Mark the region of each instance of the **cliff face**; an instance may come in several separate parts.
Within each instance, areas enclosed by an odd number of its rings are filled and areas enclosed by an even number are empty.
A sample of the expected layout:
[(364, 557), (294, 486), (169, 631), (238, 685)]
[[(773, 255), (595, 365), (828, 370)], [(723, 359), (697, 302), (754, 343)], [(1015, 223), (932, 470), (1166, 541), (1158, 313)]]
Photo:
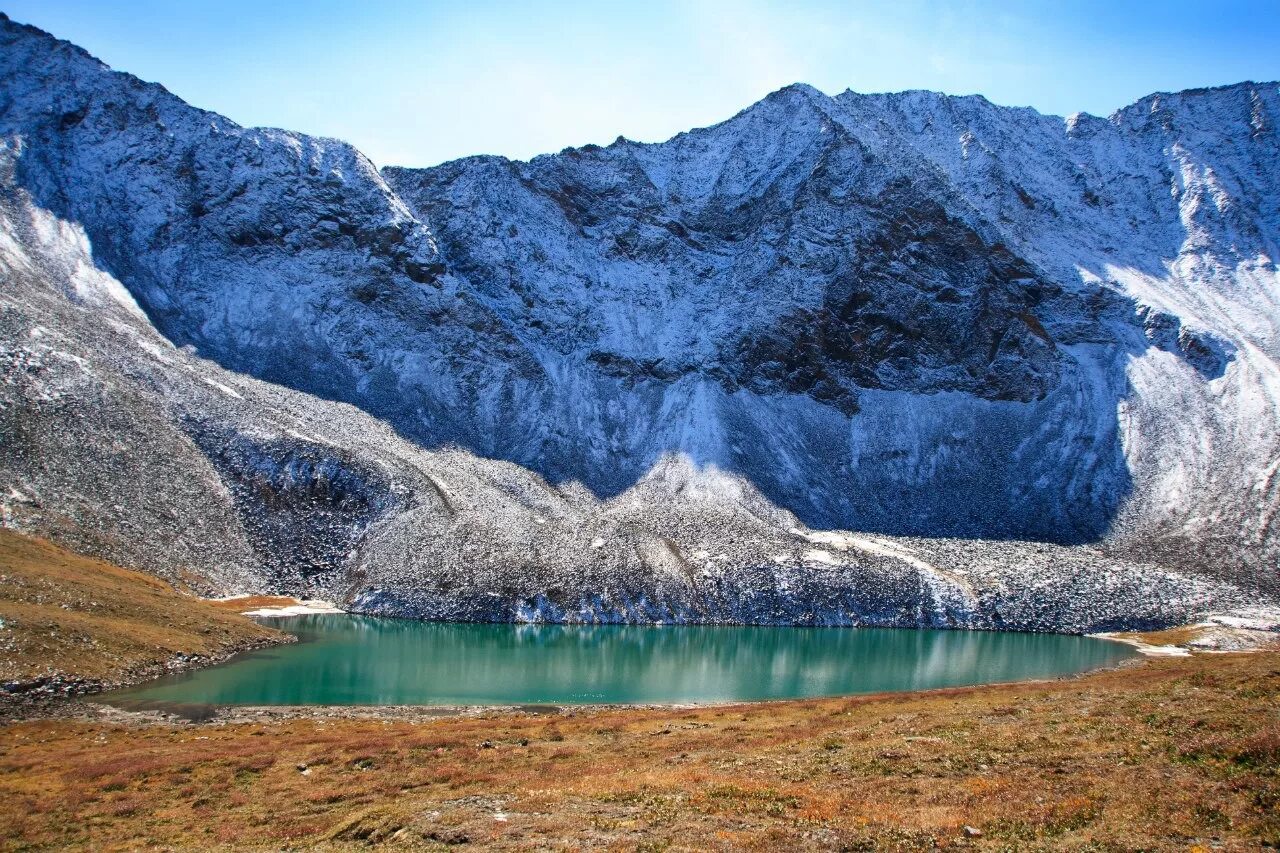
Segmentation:
[[(647, 146), (621, 140), (518, 163), (484, 156), (428, 169), (377, 169), (349, 145), (281, 131), (239, 128), (35, 30), (0, 20), (0, 134), (5, 138), (6, 347), (26, 353), (40, 324), (76, 343), (64, 351), (109, 362), (133, 401), (122, 434), (173, 439), (153, 448), (124, 439), (101, 475), (109, 492), (128, 463), (136, 486), (194, 471), (168, 530), (215, 523), (206, 540), (235, 543), (218, 578), (333, 590), (368, 608), (469, 618), (572, 617), (931, 621), (996, 624), (1012, 606), (953, 570), (1014, 571), (1015, 596), (1095, 569), (1136, 590), (1150, 579), (1133, 560), (1275, 590), (1280, 546), (1272, 524), (1280, 504), (1280, 246), (1280, 92), (1270, 83), (1152, 96), (1110, 117), (1059, 118), (931, 93), (827, 96), (801, 85), (781, 90), (722, 124)], [(71, 493), (63, 471), (106, 441), (106, 415), (123, 405), (99, 395), (103, 413), (62, 446), (41, 449), (45, 467), (9, 455), (5, 476), (19, 494), (43, 477), (51, 506)], [(49, 410), (6, 408), (12, 434), (47, 441)], [(132, 514), (93, 493), (79, 495), (109, 539)], [(125, 327), (165, 355), (167, 368), (118, 336)], [(178, 531), (172, 568), (200, 565)], [(814, 545), (822, 527), (873, 533)], [(1143, 608), (1127, 591), (1102, 623)], [(26, 368), (5, 376), (13, 389), (50, 375)], [(38, 528), (34, 514), (14, 497), (5, 512)], [(988, 540), (904, 544), (896, 536)]]
[[(1081, 115), (1063, 119), (928, 93), (830, 98), (803, 86), (784, 89), (724, 124), (651, 146), (625, 142), (512, 164), (486, 157), (427, 170), (384, 169), (388, 182), (435, 235), (442, 259), (557, 365), (539, 406), (516, 403), (501, 423), (518, 425), (484, 452), (502, 452), (604, 488), (623, 488), (659, 449), (675, 449), (748, 476), (774, 499), (815, 523), (899, 533), (1089, 540), (1117, 531), (1172, 531), (1199, 517), (1233, 515), (1226, 536), (1263, 540), (1277, 485), (1261, 474), (1276, 456), (1276, 285), (1277, 183), (1276, 86), (1242, 86), (1152, 97), (1106, 120)], [(581, 424), (567, 442), (527, 444), (551, 410), (553, 423)], [(1218, 474), (1250, 471), (1252, 491), (1227, 498)], [(587, 436), (622, 437), (623, 454), (582, 452)], [(692, 389), (708, 401), (697, 424), (663, 430), (691, 407)], [(1151, 435), (1191, 432), (1204, 438), (1152, 452)], [(556, 388), (612, 381), (622, 386), (591, 396)], [(599, 401), (645, 400), (612, 420)], [(1265, 426), (1236, 431), (1266, 410)]]

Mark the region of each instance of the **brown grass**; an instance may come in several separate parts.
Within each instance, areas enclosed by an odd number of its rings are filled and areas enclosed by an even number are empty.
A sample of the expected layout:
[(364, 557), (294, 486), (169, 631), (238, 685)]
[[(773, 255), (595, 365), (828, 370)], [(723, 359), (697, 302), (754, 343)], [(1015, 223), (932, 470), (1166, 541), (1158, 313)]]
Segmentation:
[(1119, 632), (1109, 635), (1116, 639), (1136, 641), (1151, 646), (1174, 646), (1190, 649), (1196, 648), (1196, 643), (1209, 641), (1210, 648), (1217, 645), (1214, 641), (1226, 637), (1241, 643), (1235, 647), (1241, 649), (1250, 648), (1280, 650), (1280, 635), (1268, 631), (1233, 628), (1209, 624), (1205, 625), (1186, 625), (1158, 631), (1140, 632)]
[(297, 598), (285, 596), (253, 595), (221, 600), (203, 600), (206, 604), (217, 609), (238, 614), (246, 611), (267, 608), (281, 608), (301, 603)]
[(137, 672), (152, 669), (179, 654), (218, 656), (251, 643), (268, 641), (282, 636), (243, 617), (182, 594), (157, 578), (73, 553), (53, 544), (0, 529), (0, 681), (28, 681), (55, 675), (74, 680), (114, 682)]
[(217, 725), (126, 725), (58, 720), (24, 721), (0, 729), (0, 847), (243, 848), (404, 846), (428, 850), (457, 844), (514, 849), (913, 849), (1251, 850), (1280, 838), (1280, 654), (1262, 653), (1163, 659), (1071, 680), (907, 694), (680, 710), (613, 710), (546, 716), (512, 714), (405, 720), (311, 718)]
[(1187, 625), (1159, 631), (1137, 632), (1119, 632), (1115, 634), (1115, 638), (1134, 640), (1153, 646), (1185, 646), (1199, 637), (1201, 631), (1195, 626)]

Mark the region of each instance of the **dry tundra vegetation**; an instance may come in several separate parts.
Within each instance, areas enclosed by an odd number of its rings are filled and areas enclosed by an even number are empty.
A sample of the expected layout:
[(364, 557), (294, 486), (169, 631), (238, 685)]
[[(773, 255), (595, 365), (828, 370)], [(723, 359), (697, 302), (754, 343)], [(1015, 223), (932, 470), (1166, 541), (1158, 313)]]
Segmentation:
[(182, 594), (158, 578), (74, 553), (48, 542), (0, 529), (0, 682), (27, 682), (52, 678), (64, 685), (84, 686), (127, 680), (146, 674), (159, 674), (176, 655), (218, 658), (242, 649), (280, 641), (281, 635), (233, 612)]
[[(370, 719), (294, 716), (221, 719), (193, 724), (116, 713), (99, 717), (91, 704), (74, 714), (27, 716), (0, 727), (0, 849), (256, 849), (396, 847), (437, 850), (460, 845), (517, 849), (894, 849), (1251, 850), (1280, 842), (1280, 654), (1260, 652), (1158, 659), (1074, 679), (905, 694), (717, 707), (573, 711), (562, 709)], [(5, 591), (14, 586), (10, 559), (4, 563)], [(6, 627), (13, 608), (6, 591)]]

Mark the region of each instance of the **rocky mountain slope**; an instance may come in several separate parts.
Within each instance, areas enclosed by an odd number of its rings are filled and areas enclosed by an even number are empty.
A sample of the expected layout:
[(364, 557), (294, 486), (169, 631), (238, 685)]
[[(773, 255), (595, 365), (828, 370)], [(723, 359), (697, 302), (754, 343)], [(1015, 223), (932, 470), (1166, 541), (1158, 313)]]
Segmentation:
[(214, 591), (328, 592), (360, 610), (441, 617), (876, 623), (1083, 629), (1160, 625), (1276, 592), (1280, 548), (1273, 524), (1280, 501), (1280, 249), (1280, 91), (1272, 83), (1149, 97), (1109, 118), (1060, 118), (930, 93), (830, 96), (790, 86), (722, 124), (649, 146), (620, 140), (519, 163), (483, 156), (424, 170), (377, 169), (349, 145), (276, 130), (246, 129), (101, 64), (74, 46), (0, 20), (0, 130), (2, 153), (0, 461), (5, 522)]

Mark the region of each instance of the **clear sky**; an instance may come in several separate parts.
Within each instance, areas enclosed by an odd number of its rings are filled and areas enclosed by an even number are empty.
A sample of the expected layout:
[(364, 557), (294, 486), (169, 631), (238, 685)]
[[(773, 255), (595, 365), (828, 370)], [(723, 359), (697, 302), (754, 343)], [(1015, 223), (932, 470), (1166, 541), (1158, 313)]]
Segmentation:
[(618, 135), (649, 142), (723, 119), (790, 82), (807, 82), (832, 95), (847, 88), (867, 92), (923, 88), (958, 94), (980, 93), (994, 101), (1064, 115), (1081, 110), (1104, 115), (1150, 92), (1280, 77), (1280, 0), (1045, 2), (1013, 0), (843, 2), (764, 0), (654, 0), (622, 2), (343, 0), (0, 0), (5, 13), (77, 43), (118, 69), (161, 83), (184, 99), (246, 125), (275, 126), (348, 140), (381, 165), (429, 165), (469, 154), (494, 153), (522, 159), (574, 145), (611, 142)]

